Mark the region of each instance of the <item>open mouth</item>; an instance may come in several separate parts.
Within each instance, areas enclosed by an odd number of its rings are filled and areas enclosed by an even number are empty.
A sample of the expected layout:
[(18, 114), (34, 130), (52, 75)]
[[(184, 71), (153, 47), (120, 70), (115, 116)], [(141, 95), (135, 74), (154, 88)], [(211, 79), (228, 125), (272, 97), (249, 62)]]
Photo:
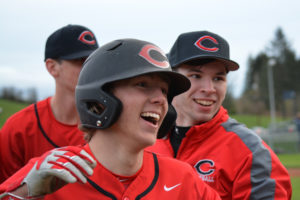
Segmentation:
[(205, 100), (201, 100), (195, 99), (195, 102), (203, 106), (211, 106), (214, 102), (213, 101)]
[(160, 118), (160, 116), (158, 114), (149, 112), (145, 112), (141, 114), (141, 117), (145, 120), (153, 124), (153, 125), (157, 125)]

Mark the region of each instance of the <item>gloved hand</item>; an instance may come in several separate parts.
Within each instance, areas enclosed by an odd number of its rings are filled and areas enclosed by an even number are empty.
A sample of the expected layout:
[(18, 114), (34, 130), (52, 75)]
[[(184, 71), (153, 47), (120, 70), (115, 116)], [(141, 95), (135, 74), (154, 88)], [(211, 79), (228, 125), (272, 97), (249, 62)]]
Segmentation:
[(96, 165), (96, 161), (85, 151), (81, 148), (73, 146), (56, 149), (47, 152), (36, 162), (31, 170), (23, 180), (21, 184), (26, 183), (28, 188), (28, 196), (39, 196), (52, 193), (62, 187), (68, 183), (73, 183), (78, 181), (82, 183), (86, 183), (87, 181), (85, 176), (89, 176), (93, 174), (93, 169)]

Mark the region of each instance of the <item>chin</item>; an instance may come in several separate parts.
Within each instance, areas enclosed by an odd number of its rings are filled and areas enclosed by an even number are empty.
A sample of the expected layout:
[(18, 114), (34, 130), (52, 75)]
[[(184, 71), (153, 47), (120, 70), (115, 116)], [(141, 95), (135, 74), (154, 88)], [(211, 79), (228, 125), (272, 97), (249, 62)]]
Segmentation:
[(208, 121), (212, 119), (213, 117), (213, 115), (211, 114), (201, 114), (201, 116), (195, 117), (198, 119), (196, 121), (203, 123)]
[(155, 137), (151, 136), (151, 137), (144, 138), (141, 142), (141, 143), (144, 147), (144, 148), (154, 145), (154, 144), (156, 141), (156, 134)]

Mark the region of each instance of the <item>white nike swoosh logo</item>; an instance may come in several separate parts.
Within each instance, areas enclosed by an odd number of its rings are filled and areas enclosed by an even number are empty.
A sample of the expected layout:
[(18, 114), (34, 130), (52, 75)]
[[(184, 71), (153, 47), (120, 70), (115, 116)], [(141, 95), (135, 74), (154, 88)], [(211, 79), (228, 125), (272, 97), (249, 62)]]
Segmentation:
[(171, 187), (166, 187), (168, 186), (164, 185), (164, 190), (167, 191), (167, 192), (172, 190), (182, 184), (180, 183)]

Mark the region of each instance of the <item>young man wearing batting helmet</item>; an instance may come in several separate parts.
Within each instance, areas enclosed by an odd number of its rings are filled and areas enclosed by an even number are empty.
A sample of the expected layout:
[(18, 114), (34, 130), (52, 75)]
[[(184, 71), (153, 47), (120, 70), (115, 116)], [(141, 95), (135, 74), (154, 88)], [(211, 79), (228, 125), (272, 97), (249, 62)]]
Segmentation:
[(48, 71), (55, 81), (55, 94), (51, 97), (45, 99), (29, 106), (13, 115), (7, 120), (0, 131), (0, 183), (26, 164), (31, 158), (42, 155), (45, 152), (56, 147), (81, 144), (85, 143), (82, 132), (77, 127), (79, 119), (76, 113), (75, 98), (75, 88), (80, 71), (84, 61), (98, 46), (96, 39), (92, 31), (85, 27), (80, 25), (67, 25), (57, 30), (49, 36), (46, 42), (45, 53), (45, 64)]
[(187, 162), (197, 171), (199, 177), (214, 189), (218, 191), (222, 199), (290, 199), (292, 189), (289, 174), (270, 147), (253, 132), (249, 129), (235, 120), (230, 118), (226, 110), (222, 105), (226, 94), (227, 86), (227, 75), (229, 71), (237, 70), (240, 66), (229, 58), (229, 46), (226, 40), (216, 34), (206, 31), (199, 31), (180, 34), (169, 53), (169, 60), (171, 65), (174, 70), (186, 76), (191, 82), (191, 88), (186, 92), (175, 97), (172, 103), (178, 114), (176, 124), (167, 137), (156, 142), (155, 146), (152, 146), (150, 150)]
[[(150, 199), (195, 200), (208, 199), (212, 200), (220, 198), (217, 193), (201, 180), (191, 166), (183, 162), (170, 158), (159, 156), (143, 149), (155, 143), (161, 125), (165, 123), (164, 119), (168, 110), (168, 104), (172, 101), (173, 97), (187, 90), (190, 86), (189, 80), (181, 74), (173, 72), (165, 55), (160, 48), (149, 42), (133, 39), (122, 39), (113, 41), (96, 50), (86, 61), (80, 75), (76, 90), (76, 103), (81, 123), (80, 127), (87, 133), (88, 144), (82, 147), (73, 146), (52, 150), (41, 157), (33, 160), (13, 177), (14, 181), (10, 188), (6, 186), (6, 193), (2, 194), (3, 199), (12, 198), (18, 199), (17, 195), (22, 197), (27, 196), (34, 197), (45, 195), (43, 199), (108, 199), (113, 200)], [(9, 180), (2, 184), (0, 191), (3, 191), (3, 186), (8, 184)], [(161, 132), (160, 136), (164, 136), (167, 132)]]

